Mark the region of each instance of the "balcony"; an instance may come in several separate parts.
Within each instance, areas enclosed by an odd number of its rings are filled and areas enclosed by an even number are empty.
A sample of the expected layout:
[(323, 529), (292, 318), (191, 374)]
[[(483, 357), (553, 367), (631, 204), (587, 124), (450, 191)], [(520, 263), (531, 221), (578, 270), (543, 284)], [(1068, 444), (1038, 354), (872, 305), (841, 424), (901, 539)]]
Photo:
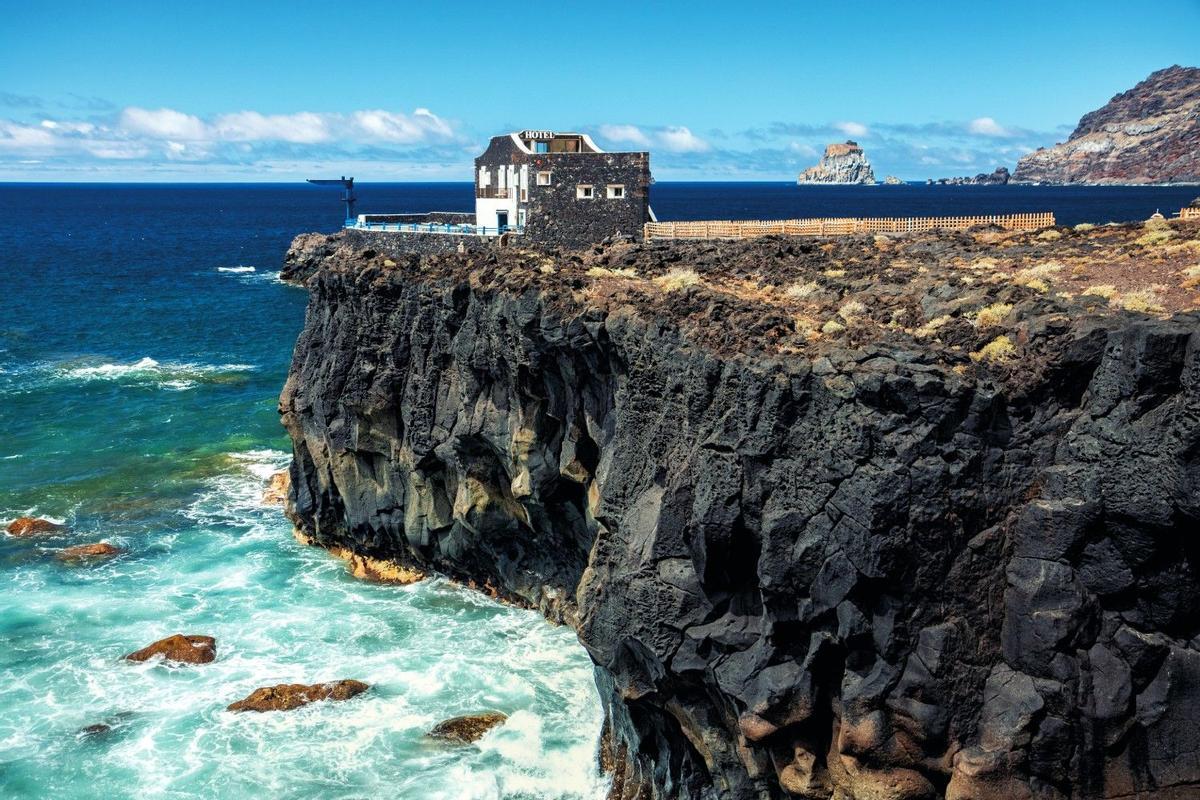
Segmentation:
[(486, 187), (476, 187), (476, 198), (481, 199), (511, 199), (513, 189), (508, 188)]

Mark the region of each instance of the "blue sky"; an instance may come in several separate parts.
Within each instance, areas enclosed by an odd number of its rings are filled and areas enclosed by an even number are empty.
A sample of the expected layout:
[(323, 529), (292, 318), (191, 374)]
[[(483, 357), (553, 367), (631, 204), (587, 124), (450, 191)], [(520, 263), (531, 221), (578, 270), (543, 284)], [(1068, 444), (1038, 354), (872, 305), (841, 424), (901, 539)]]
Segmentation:
[(0, 180), (295, 180), (314, 174), (354, 174), (361, 180), (470, 180), (470, 163), (491, 134), (522, 128), (585, 130), (610, 149), (649, 149), (658, 180), (789, 179), (816, 160), (825, 144), (851, 137), (864, 145), (878, 176), (943, 177), (1013, 166), (1021, 153), (1065, 139), (1079, 117), (1158, 69), (1176, 63), (1200, 67), (1200, 0), (1174, 0), (1149, 12), (1143, 3), (1089, 2), (923, 3), (677, 2), (290, 2), (0, 2)]

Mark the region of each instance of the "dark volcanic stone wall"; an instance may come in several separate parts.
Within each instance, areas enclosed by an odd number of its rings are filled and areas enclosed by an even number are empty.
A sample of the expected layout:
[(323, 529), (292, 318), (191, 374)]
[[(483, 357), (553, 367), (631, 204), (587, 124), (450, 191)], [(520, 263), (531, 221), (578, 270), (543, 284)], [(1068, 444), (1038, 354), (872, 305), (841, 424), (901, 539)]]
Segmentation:
[(1188, 798), (1200, 791), (1200, 537), (1200, 318), (1183, 315), (1171, 321), (1124, 318), (1031, 328), (1056, 353), (1049, 370), (1018, 390), (948, 370), (921, 348), (832, 349), (816, 359), (718, 355), (626, 305), (613, 311), (553, 311), (539, 292), (507, 293), (469, 282), (369, 268), (319, 270), (310, 282), (311, 303), (280, 408), (294, 444), (290, 514), (317, 541), (442, 571), (529, 603), (574, 626), (593, 660), (609, 716), (603, 760), (614, 769), (614, 797), (915, 799), (934, 798)]
[[(557, 247), (582, 247), (616, 236), (642, 239), (644, 223), (649, 220), (648, 154), (644, 153), (566, 153), (531, 155), (529, 198), (525, 238), (542, 246)], [(606, 187), (610, 184), (619, 184), (625, 187), (625, 198), (607, 198)], [(553, 180), (551, 186), (536, 186), (536, 172), (549, 169)], [(593, 185), (594, 197), (590, 199), (577, 199), (576, 189), (579, 184)]]

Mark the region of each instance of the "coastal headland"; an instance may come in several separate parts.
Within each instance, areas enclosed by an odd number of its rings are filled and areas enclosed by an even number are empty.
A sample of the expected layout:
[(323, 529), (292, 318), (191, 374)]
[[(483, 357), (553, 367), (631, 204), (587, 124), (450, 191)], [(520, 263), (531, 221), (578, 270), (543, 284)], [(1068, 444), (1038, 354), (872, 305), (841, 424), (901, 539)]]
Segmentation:
[(284, 277), (307, 286), (311, 298), (279, 409), (294, 446), (286, 511), (304, 537), (323, 546), (482, 586), (572, 627), (594, 662), (607, 719), (599, 762), (613, 775), (612, 798), (1180, 798), (1200, 784), (1194, 707), (1200, 694), (1196, 619), (1200, 574), (1193, 534), (1200, 522), (1200, 220), (1156, 220), (1143, 224), (887, 235), (600, 244), (577, 252), (495, 248), (430, 256), (388, 250), (386, 236), (353, 231), (296, 239)]

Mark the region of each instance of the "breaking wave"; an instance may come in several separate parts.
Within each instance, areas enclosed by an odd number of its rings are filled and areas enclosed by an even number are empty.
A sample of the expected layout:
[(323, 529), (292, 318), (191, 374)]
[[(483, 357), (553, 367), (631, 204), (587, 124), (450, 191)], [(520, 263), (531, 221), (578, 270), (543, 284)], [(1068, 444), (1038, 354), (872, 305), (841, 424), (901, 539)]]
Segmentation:
[(86, 382), (95, 381), (116, 381), (141, 384), (155, 384), (171, 390), (186, 390), (200, 383), (222, 383), (236, 381), (245, 373), (257, 370), (254, 365), (237, 363), (213, 365), (184, 362), (160, 362), (148, 356), (134, 362), (67, 365), (60, 365), (55, 369), (59, 377), (66, 380)]

